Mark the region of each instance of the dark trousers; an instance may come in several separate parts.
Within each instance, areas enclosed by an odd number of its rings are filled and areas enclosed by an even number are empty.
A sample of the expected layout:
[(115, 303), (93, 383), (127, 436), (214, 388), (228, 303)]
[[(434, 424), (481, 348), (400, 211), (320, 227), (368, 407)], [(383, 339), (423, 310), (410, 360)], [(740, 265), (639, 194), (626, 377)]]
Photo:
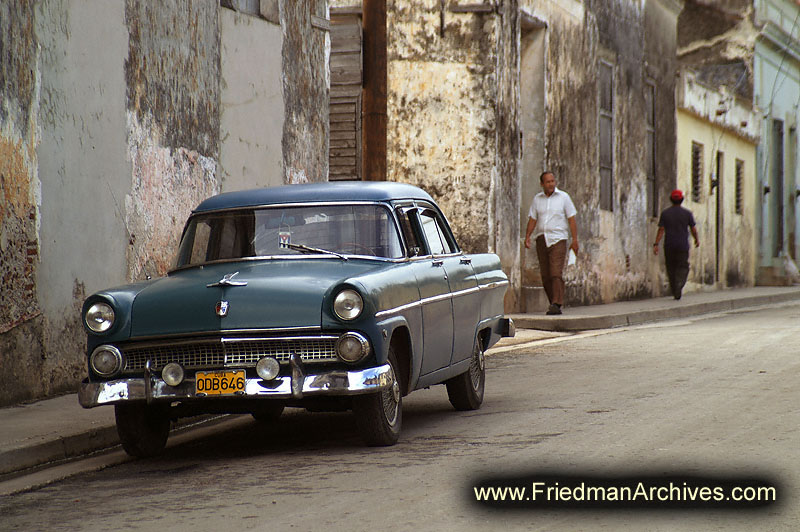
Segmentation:
[(679, 298), (688, 276), (689, 268), (689, 251), (677, 249), (664, 248), (665, 263), (671, 292), (675, 298)]
[(547, 296), (551, 304), (563, 305), (564, 298), (565, 286), (562, 275), (567, 252), (567, 240), (562, 240), (547, 248), (544, 236), (539, 236), (536, 240), (536, 248), (543, 285)]

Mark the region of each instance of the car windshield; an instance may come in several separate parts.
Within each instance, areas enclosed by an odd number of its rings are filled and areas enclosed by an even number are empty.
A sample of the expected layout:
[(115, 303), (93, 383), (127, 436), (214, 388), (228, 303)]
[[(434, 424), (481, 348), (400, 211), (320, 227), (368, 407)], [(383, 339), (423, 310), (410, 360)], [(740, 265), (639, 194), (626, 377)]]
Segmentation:
[(389, 210), (381, 205), (322, 205), (316, 206), (254, 208), (200, 214), (191, 218), (181, 242), (176, 263), (176, 269), (216, 261), (252, 257), (328, 253), (343, 255), (357, 255), (387, 258), (401, 258), (403, 254), (399, 236)]

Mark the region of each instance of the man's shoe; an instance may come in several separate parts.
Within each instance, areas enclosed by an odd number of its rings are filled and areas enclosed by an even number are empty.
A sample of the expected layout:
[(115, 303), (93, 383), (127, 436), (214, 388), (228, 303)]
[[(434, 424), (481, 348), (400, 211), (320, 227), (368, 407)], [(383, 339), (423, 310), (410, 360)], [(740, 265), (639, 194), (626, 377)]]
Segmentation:
[(555, 304), (551, 304), (546, 312), (546, 315), (561, 315), (562, 313), (560, 305)]

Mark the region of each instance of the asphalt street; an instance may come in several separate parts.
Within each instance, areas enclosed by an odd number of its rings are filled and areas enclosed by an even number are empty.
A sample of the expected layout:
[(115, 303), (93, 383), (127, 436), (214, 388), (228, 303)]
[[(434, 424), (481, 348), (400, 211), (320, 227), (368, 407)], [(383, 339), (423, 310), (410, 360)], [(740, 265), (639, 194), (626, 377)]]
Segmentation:
[[(45, 529), (57, 522), (63, 529), (200, 530), (373, 530), (387, 527), (402, 530), (795, 530), (800, 514), (795, 487), (800, 479), (796, 374), (800, 368), (800, 305), (790, 303), (638, 326), (555, 337), (509, 347), (488, 357), (487, 394), (484, 406), (476, 412), (453, 412), (442, 386), (422, 391), (407, 397), (403, 436), (395, 447), (372, 449), (359, 445), (350, 415), (292, 412), (274, 429), (242, 417), (171, 445), (163, 457), (121, 463), (0, 499), (0, 528), (11, 530)], [(474, 487), (482, 478), (535, 475), (544, 471), (565, 477), (585, 478), (669, 474), (673, 478), (744, 479), (761, 476), (775, 485), (778, 501), (758, 510), (735, 506), (724, 509), (652, 509), (490, 508), (476, 501)]]

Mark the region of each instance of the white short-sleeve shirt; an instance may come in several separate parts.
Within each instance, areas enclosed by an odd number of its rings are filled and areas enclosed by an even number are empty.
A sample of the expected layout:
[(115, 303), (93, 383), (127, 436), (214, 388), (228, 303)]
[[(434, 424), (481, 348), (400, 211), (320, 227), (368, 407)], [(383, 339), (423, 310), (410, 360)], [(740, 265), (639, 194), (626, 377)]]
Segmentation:
[(556, 188), (548, 198), (543, 191), (533, 197), (528, 216), (537, 222), (533, 236), (534, 240), (543, 234), (545, 238), (545, 243), (549, 247), (558, 242), (569, 238), (569, 228), (568, 219), (576, 215), (577, 211), (570, 197), (567, 193)]

